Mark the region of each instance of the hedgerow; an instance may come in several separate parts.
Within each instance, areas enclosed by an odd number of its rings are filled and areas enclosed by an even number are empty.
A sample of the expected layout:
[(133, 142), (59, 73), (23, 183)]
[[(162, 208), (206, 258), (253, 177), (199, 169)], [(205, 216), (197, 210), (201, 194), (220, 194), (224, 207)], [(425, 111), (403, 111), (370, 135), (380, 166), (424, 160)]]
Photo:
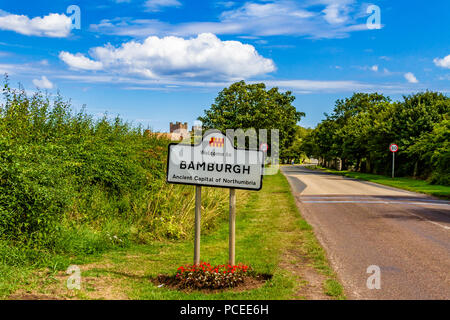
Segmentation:
[[(23, 88), (12, 89), (6, 76), (3, 90), (3, 102), (0, 106), (0, 240), (3, 246), (35, 248), (52, 252), (84, 253), (89, 254), (101, 251), (114, 246), (125, 246), (133, 242), (143, 243), (162, 238), (178, 239), (191, 236), (193, 222), (194, 196), (193, 187), (168, 185), (165, 181), (166, 156), (168, 140), (125, 122), (117, 117), (111, 121), (106, 115), (97, 121), (83, 110), (74, 112), (70, 102), (58, 94), (54, 97), (37, 90), (30, 98)], [(213, 228), (226, 198), (226, 193), (220, 189), (204, 189), (203, 229)]]

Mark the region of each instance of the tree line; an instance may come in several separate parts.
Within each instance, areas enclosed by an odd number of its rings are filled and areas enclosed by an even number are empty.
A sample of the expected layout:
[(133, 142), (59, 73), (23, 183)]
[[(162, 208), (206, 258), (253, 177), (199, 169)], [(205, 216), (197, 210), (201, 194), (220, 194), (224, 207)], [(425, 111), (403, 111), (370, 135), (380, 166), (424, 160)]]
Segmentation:
[(392, 168), (392, 156), (388, 148), (391, 143), (395, 143), (400, 147), (396, 155), (396, 175), (428, 179), (433, 183), (446, 185), (450, 184), (450, 116), (450, 98), (441, 93), (428, 91), (402, 97), (402, 101), (393, 101), (388, 97), (378, 93), (356, 93), (349, 98), (337, 100), (331, 114), (325, 114), (325, 119), (313, 130), (299, 132), (303, 135), (294, 151), (298, 153), (319, 159), (321, 165), (332, 167), (338, 165), (343, 169), (350, 169), (363, 172), (381, 174), (389, 174)]
[(398, 144), (399, 150), (396, 155), (396, 164), (395, 172), (397, 176), (410, 176), (423, 179), (428, 179), (433, 183), (448, 185), (450, 181), (450, 163), (449, 126), (450, 98), (442, 93), (430, 91), (404, 96), (401, 101), (392, 101), (390, 97), (377, 93), (354, 93), (351, 97), (337, 100), (331, 114), (325, 114), (325, 119), (313, 129), (300, 127), (298, 123), (305, 114), (298, 111), (293, 105), (295, 98), (290, 91), (279, 92), (277, 88), (267, 89), (264, 83), (250, 84), (241, 81), (235, 83), (221, 91), (209, 109), (204, 111), (204, 115), (198, 118), (203, 124), (204, 129), (217, 129), (225, 133), (225, 129), (278, 129), (280, 137), (279, 146), (279, 157), (282, 163), (294, 161), (301, 162), (309, 156), (319, 159), (321, 165), (364, 172), (389, 175), (392, 169), (392, 156), (388, 146), (393, 143)]

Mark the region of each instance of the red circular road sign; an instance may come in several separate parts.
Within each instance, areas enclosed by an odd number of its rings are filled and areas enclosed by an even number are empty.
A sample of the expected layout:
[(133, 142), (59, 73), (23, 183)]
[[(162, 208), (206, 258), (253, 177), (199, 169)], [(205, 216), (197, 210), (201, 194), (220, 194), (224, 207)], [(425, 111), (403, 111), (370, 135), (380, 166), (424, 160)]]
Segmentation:
[(261, 151), (266, 152), (267, 152), (268, 148), (268, 144), (266, 143), (261, 143), (260, 148)]
[(398, 151), (398, 145), (394, 144), (392, 144), (389, 146), (389, 150), (392, 152), (394, 152), (394, 153)]

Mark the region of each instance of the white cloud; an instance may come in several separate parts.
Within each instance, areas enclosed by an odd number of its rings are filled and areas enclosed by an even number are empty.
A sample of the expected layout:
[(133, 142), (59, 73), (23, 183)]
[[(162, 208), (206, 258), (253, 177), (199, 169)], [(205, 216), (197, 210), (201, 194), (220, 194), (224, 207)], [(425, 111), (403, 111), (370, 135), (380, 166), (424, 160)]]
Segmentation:
[(175, 0), (147, 0), (144, 5), (148, 11), (156, 12), (161, 10), (164, 7), (180, 7), (181, 5), (181, 3), (179, 1)]
[(369, 71), (378, 72), (379, 70), (379, 66), (377, 65), (374, 65), (370, 66), (352, 66), (355, 68), (366, 71), (371, 70)]
[(410, 83), (417, 83), (419, 82), (413, 73), (409, 72), (404, 74), (405, 79)]
[(436, 58), (433, 60), (436, 66), (444, 68), (450, 69), (450, 55), (448, 55), (442, 59)]
[[(341, 81), (329, 80), (293, 79), (289, 80), (271, 80), (257, 79), (255, 80), (247, 81), (247, 83), (264, 83), (269, 87), (278, 87), (283, 90), (290, 90), (300, 94), (317, 93), (339, 93), (359, 91), (364, 92), (374, 92), (401, 93), (424, 90), (424, 88), (408, 87), (398, 84), (365, 83), (353, 80), (339, 80)], [(233, 81), (204, 81), (169, 79), (139, 79), (135, 77), (119, 76), (85, 75), (58, 75), (57, 78), (79, 82), (94, 83), (123, 84), (125, 90), (147, 90), (151, 91), (158, 90), (163, 90), (167, 91), (170, 88), (182, 87), (183, 88), (187, 87), (196, 88), (200, 90), (206, 90), (211, 89), (216, 90), (231, 85)]]
[(74, 55), (70, 53), (63, 51), (59, 53), (59, 58), (72, 68), (74, 69), (85, 70), (99, 70), (103, 68), (102, 62), (94, 61), (88, 58), (81, 54), (78, 54)]
[(33, 79), (32, 81), (35, 86), (42, 89), (51, 89), (53, 88), (53, 84), (46, 76), (42, 76), (41, 79)]
[(0, 63), (0, 74), (2, 74), (6, 73), (9, 75), (18, 75), (34, 77), (43, 75), (42, 74), (42, 65), (39, 63), (22, 63), (10, 64)]
[(317, 2), (326, 4), (326, 8), (322, 11), (325, 15), (324, 18), (328, 23), (333, 24), (341, 24), (346, 22), (350, 19), (349, 12), (352, 11), (351, 5), (356, 1), (353, 0), (322, 0)]
[(66, 37), (70, 35), (72, 22), (70, 17), (63, 14), (59, 14), (53, 13), (43, 17), (36, 17), (31, 19), (24, 15), (19, 15), (11, 14), (4, 12), (0, 12), (0, 30), (13, 31), (24, 35), (46, 37)]
[(274, 62), (270, 59), (262, 57), (253, 46), (236, 41), (222, 41), (213, 34), (201, 34), (194, 38), (188, 39), (173, 36), (161, 38), (155, 36), (149, 37), (142, 42), (132, 41), (123, 43), (120, 47), (114, 47), (110, 45), (92, 48), (89, 53), (93, 60), (81, 54), (74, 55), (66, 52), (61, 52), (59, 56), (66, 64), (75, 69), (94, 70), (102, 69), (107, 72), (119, 74), (138, 75), (144, 78), (154, 79), (165, 78), (173, 78), (238, 79), (247, 78), (257, 75), (267, 74), (275, 70)]
[(229, 8), (235, 5), (236, 3), (233, 1), (220, 1), (216, 3), (216, 6), (221, 6), (227, 8)]
[(275, 86), (290, 90), (299, 91), (304, 93), (321, 92), (341, 92), (364, 91), (362, 92), (381, 90), (391, 90), (398, 87), (394, 85), (373, 84), (367, 83), (363, 83), (358, 81), (350, 80), (335, 81), (319, 80), (300, 80), (296, 79), (294, 80), (284, 80), (262, 81), (268, 86)]
[(138, 19), (122, 18), (106, 19), (97, 24), (90, 26), (91, 30), (111, 34), (143, 38), (149, 35), (159, 35), (194, 36), (201, 33), (212, 33), (220, 35), (257, 36), (292, 35), (314, 38), (345, 38), (352, 32), (367, 30), (365, 18), (357, 14), (351, 15), (354, 11), (356, 0), (312, 0), (304, 2), (288, 0), (279, 1), (245, 2), (239, 7), (223, 11), (215, 21), (190, 22), (173, 24), (154, 19)]
[(311, 17), (315, 14), (306, 10), (298, 8), (293, 3), (286, 1), (280, 1), (277, 3), (274, 2), (270, 3), (253, 3), (247, 2), (241, 7), (237, 9), (223, 12), (221, 15), (222, 20), (235, 20), (251, 18), (269, 18), (272, 16), (287, 16), (300, 18), (307, 18)]

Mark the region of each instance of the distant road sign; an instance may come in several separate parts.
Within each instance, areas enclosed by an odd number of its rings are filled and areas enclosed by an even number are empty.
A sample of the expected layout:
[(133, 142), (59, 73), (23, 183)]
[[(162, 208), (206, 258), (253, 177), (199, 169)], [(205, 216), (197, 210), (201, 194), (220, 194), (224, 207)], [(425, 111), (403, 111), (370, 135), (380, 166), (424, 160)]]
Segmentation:
[(261, 143), (260, 148), (261, 151), (266, 152), (268, 151), (268, 144), (266, 143)]
[(392, 152), (394, 152), (394, 153), (398, 151), (398, 145), (394, 144), (392, 144), (389, 146), (389, 150)]
[(219, 132), (212, 132), (203, 137), (202, 142), (196, 145), (189, 145), (180, 143), (169, 145), (167, 178), (167, 182), (172, 183), (197, 185), (255, 190), (260, 190), (262, 186), (262, 180), (264, 160), (264, 153), (260, 150), (248, 150), (235, 148), (230, 139)]

